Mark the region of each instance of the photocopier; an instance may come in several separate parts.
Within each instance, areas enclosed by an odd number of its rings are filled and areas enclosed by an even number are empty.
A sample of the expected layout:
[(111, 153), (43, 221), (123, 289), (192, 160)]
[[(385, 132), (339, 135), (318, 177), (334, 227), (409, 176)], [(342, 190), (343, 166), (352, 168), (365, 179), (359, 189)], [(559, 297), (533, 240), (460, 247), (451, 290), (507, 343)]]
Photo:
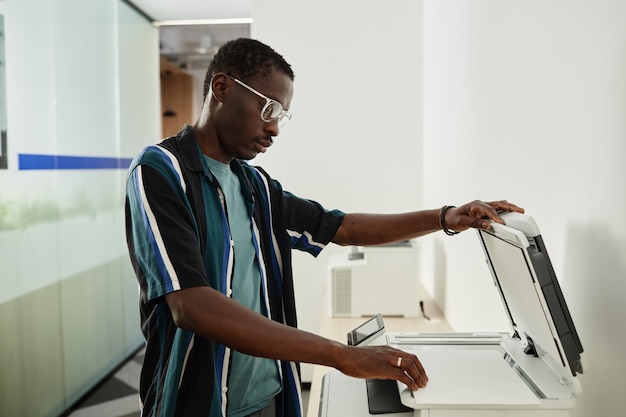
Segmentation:
[(380, 315), (369, 320), (349, 334), (350, 343), (387, 344), (417, 355), (428, 374), (429, 384), (424, 388), (412, 393), (404, 384), (394, 381), (364, 380), (348, 377), (333, 369), (323, 377), (319, 417), (360, 417), (374, 414), (404, 417), (570, 417), (577, 398), (582, 392), (578, 376), (587, 368), (583, 348), (547, 252), (545, 243), (533, 218), (524, 214), (508, 212), (501, 214), (504, 225), (493, 222), (489, 230), (477, 230), (480, 243), (509, 320), (511, 331), (507, 333), (384, 333), (384, 323)]

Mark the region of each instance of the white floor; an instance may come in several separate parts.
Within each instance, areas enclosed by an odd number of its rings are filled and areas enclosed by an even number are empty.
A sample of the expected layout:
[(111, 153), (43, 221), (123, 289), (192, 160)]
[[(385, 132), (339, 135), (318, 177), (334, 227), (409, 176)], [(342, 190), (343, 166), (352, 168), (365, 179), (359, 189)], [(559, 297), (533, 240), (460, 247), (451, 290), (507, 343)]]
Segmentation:
[(126, 362), (110, 377), (101, 383), (88, 397), (84, 398), (74, 411), (69, 414), (68, 417), (140, 417), (139, 385), (140, 373), (144, 355), (144, 350), (142, 349)]

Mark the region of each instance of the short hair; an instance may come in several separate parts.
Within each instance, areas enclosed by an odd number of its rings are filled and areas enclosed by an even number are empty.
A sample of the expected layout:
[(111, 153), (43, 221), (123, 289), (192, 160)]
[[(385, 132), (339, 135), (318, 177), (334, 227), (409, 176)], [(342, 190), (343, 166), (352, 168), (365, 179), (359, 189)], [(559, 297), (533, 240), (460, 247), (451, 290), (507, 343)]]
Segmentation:
[(214, 75), (220, 71), (238, 78), (245, 82), (257, 77), (268, 77), (273, 70), (277, 70), (285, 74), (293, 81), (294, 74), (290, 64), (286, 62), (284, 58), (270, 47), (256, 40), (247, 38), (241, 38), (229, 41), (222, 46), (214, 56), (205, 75), (203, 96), (205, 99), (211, 87), (211, 81)]

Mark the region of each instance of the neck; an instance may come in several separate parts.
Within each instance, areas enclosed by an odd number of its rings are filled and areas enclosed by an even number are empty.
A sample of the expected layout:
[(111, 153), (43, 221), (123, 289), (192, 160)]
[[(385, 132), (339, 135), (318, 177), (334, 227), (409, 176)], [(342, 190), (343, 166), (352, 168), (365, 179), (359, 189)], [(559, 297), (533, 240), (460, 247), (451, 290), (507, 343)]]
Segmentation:
[(203, 153), (211, 158), (228, 164), (233, 159), (225, 160), (223, 156), (219, 150), (219, 146), (217, 138), (217, 133), (211, 121), (209, 105), (207, 105), (208, 99), (203, 106), (201, 113), (196, 122), (191, 126), (195, 137)]

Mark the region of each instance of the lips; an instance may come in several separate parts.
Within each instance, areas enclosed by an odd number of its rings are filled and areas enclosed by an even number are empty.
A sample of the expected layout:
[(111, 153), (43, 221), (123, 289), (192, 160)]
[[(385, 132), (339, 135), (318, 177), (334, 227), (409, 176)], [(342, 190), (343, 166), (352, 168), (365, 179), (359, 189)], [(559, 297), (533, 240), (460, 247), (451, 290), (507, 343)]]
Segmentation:
[(265, 153), (270, 146), (272, 145), (273, 141), (270, 139), (256, 139), (255, 144), (257, 151), (261, 153)]

